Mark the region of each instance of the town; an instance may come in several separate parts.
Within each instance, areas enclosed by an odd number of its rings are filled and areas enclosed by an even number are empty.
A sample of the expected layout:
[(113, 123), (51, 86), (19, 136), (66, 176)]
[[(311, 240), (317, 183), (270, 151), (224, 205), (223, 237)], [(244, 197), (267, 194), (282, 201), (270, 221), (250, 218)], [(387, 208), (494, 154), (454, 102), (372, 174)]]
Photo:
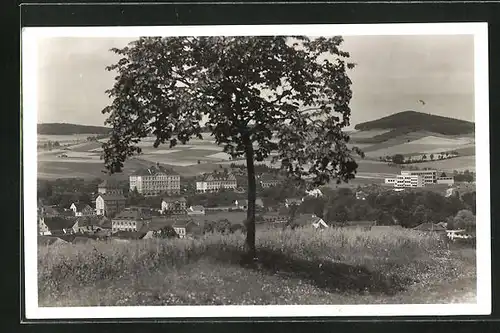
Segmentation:
[[(128, 176), (128, 181), (114, 177), (108, 177), (91, 182), (71, 179), (67, 180), (45, 181), (39, 185), (38, 230), (41, 242), (51, 244), (85, 242), (100, 240), (131, 240), (174, 237), (179, 238), (194, 238), (213, 231), (231, 233), (244, 230), (248, 205), (246, 189), (246, 171), (244, 165), (235, 164), (189, 179), (158, 163), (148, 168), (137, 170)], [(475, 186), (473, 182), (454, 181), (460, 176), (448, 176), (435, 170), (404, 170), (393, 178), (386, 178), (384, 183), (335, 188), (328, 186), (308, 190), (276, 169), (262, 165), (257, 165), (257, 175), (256, 224), (258, 228), (312, 227), (319, 230), (330, 227), (376, 229), (380, 227), (411, 228), (421, 232), (438, 232), (453, 240), (475, 238), (473, 230), (466, 222), (456, 224), (457, 216), (465, 211), (475, 214)], [(395, 198), (414, 201), (403, 207)]]

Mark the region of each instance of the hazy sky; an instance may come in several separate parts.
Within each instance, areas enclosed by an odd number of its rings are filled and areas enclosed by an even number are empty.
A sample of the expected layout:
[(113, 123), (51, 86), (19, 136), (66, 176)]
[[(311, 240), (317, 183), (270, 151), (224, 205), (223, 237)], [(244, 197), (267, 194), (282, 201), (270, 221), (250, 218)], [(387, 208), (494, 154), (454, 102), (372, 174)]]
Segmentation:
[[(359, 65), (348, 73), (353, 82), (352, 116), (351, 125), (407, 110), (414, 110), (467, 120), (474, 121), (474, 75), (473, 36), (456, 35), (458, 36), (346, 36), (343, 49), (351, 53), (351, 59)], [(103, 125), (106, 116), (100, 112), (110, 101), (104, 92), (113, 85), (115, 73), (105, 71), (105, 67), (116, 62), (118, 57), (108, 50), (113, 47), (124, 47), (131, 39), (109, 38), (48, 38), (39, 41), (38, 86), (39, 101), (38, 122), (63, 122), (93, 125)], [(417, 101), (421, 99), (426, 102), (425, 107)]]

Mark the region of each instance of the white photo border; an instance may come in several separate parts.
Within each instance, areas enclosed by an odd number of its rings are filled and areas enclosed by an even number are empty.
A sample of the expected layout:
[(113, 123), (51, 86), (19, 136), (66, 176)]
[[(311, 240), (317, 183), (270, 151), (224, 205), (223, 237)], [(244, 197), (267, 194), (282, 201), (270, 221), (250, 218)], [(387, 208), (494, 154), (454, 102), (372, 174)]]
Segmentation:
[[(25, 313), (26, 319), (89, 319), (150, 318), (198, 318), (223, 317), (228, 318), (269, 317), (410, 316), (491, 315), (491, 270), (490, 201), (489, 122), (488, 52), (488, 24), (482, 23), (417, 23), (330, 25), (261, 25), (128, 27), (31, 27), (22, 29), (22, 124), (24, 191), (24, 215)], [(125, 37), (154, 36), (201, 36), (232, 35), (245, 36), (268, 35), (306, 35), (310, 36), (353, 35), (474, 35), (474, 66), (476, 164), (477, 240), (476, 262), (477, 268), (477, 304), (405, 304), (363, 305), (279, 305), (245, 306), (199, 306), (59, 307), (38, 307), (37, 257), (37, 232), (35, 228), (37, 199), (37, 44), (38, 38), (57, 37)]]

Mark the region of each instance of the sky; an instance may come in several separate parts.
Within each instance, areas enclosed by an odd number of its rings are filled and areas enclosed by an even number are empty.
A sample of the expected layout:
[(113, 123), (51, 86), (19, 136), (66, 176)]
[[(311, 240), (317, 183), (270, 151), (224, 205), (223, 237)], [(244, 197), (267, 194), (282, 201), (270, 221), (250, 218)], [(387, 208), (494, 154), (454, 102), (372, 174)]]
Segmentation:
[[(472, 35), (428, 36), (345, 36), (342, 49), (350, 53), (351, 60), (358, 65), (348, 74), (352, 81), (353, 97), (351, 101), (351, 127), (359, 123), (376, 119), (406, 110), (413, 110), (466, 120), (474, 122), (474, 41)], [(102, 109), (111, 102), (104, 91), (112, 87), (116, 73), (106, 71), (105, 67), (118, 61), (119, 57), (108, 50), (114, 47), (122, 47), (132, 40), (124, 38), (81, 38), (54, 37), (38, 40), (38, 123), (64, 122), (88, 125), (103, 125), (106, 116), (101, 113)], [(424, 106), (419, 100), (426, 101)]]

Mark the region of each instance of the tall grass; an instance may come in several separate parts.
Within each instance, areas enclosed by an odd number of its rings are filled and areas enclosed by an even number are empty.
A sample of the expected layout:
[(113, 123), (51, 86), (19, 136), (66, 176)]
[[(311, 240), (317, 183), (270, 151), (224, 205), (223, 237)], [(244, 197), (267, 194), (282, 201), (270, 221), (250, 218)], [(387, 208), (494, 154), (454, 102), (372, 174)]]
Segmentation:
[[(431, 278), (449, 276), (457, 264), (453, 261), (444, 241), (435, 234), (422, 234), (409, 230), (399, 229), (379, 231), (369, 231), (331, 228), (320, 232), (311, 228), (297, 230), (261, 230), (256, 237), (260, 265), (256, 271), (266, 276), (281, 274), (287, 279), (294, 279), (328, 292), (352, 292), (393, 293), (408, 287), (415, 283), (422, 283)], [(255, 273), (254, 269), (239, 267), (240, 259), (244, 253), (244, 235), (240, 233), (230, 234), (211, 233), (198, 239), (182, 240), (142, 240), (123, 243), (114, 241), (90, 244), (68, 244), (38, 247), (38, 274), (40, 297), (56, 299), (58, 295), (72, 290), (95, 286), (110, 286), (127, 284), (134, 286), (141, 284), (143, 288), (149, 288), (145, 281), (161, 272), (161, 284), (169, 280), (171, 286), (175, 285), (173, 277), (183, 271), (184, 288), (205, 289), (223, 284), (222, 280), (230, 280), (237, 285)], [(193, 274), (204, 274), (198, 267), (206, 267), (208, 275), (201, 286), (197, 276), (186, 276)], [(250, 293), (241, 299), (252, 298)]]

